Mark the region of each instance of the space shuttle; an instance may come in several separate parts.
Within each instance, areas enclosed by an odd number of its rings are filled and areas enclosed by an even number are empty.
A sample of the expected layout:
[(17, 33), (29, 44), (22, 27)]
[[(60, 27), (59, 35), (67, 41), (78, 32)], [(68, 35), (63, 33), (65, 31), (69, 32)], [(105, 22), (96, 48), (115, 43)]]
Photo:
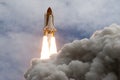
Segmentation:
[(55, 27), (54, 26), (54, 18), (53, 13), (51, 8), (50, 7), (47, 9), (47, 13), (45, 13), (44, 18), (44, 29), (43, 27), (44, 36), (48, 36), (49, 35), (54, 36), (56, 31)]

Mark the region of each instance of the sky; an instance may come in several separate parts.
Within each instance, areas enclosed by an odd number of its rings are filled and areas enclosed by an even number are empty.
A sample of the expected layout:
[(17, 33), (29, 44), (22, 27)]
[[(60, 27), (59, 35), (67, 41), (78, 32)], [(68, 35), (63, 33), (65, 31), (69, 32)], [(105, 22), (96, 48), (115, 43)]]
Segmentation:
[(57, 41), (57, 46), (59, 50), (65, 43), (73, 42), (71, 41), (78, 39), (89, 38), (92, 34), (94, 32), (112, 24), (115, 23), (119, 25), (120, 23), (120, 11), (119, 9), (120, 5), (120, 1), (118, 0), (73, 0), (23, 0), (0, 0), (0, 80), (24, 80), (23, 76), (25, 71), (26, 71), (30, 64), (31, 59), (34, 58), (39, 58), (41, 49), (42, 35), (43, 35), (42, 30), (44, 26), (44, 14), (49, 6), (50, 7), (54, 10), (53, 11), (55, 20), (55, 26), (57, 29), (56, 37)]

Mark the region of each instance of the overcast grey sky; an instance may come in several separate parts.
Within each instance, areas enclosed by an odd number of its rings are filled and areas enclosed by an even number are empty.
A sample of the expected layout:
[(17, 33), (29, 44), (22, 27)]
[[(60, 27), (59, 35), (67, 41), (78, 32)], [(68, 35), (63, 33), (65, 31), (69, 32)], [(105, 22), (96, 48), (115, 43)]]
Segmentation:
[(55, 20), (55, 26), (58, 30), (58, 32), (56, 36), (57, 38), (57, 42), (59, 49), (65, 42), (70, 42), (76, 39), (81, 39), (86, 37), (90, 37), (94, 31), (98, 30), (111, 24), (114, 23), (120, 24), (120, 9), (119, 11), (120, 5), (120, 1), (118, 0), (0, 0), (0, 80), (24, 80), (23, 75), (25, 71), (28, 67), (31, 59), (35, 57), (39, 57), (40, 50), (42, 37), (42, 30), (44, 23), (44, 14), (49, 6), (53, 9)]

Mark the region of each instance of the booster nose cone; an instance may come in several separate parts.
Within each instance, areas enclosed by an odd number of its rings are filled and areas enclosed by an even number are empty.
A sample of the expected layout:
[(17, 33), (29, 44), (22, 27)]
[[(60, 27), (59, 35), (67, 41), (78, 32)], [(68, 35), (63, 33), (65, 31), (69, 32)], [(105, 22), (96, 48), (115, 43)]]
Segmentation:
[(52, 15), (52, 9), (49, 7), (47, 11), (48, 16), (49, 15)]

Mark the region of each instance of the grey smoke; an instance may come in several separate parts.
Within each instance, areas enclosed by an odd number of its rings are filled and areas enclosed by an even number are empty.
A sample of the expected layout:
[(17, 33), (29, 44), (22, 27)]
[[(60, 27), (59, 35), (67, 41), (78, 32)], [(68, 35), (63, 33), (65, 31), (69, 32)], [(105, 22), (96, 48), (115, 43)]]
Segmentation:
[[(120, 24), (120, 9), (119, 11), (120, 5), (120, 0), (0, 0), (0, 80), (24, 80), (23, 77), (23, 73), (29, 65), (29, 61), (34, 57), (39, 57), (40, 48), (39, 48), (41, 40), (43, 40), (39, 38), (42, 37), (42, 29), (44, 26), (44, 14), (47, 9), (49, 6), (53, 9), (55, 20), (55, 26), (58, 30), (57, 34), (59, 34), (58, 37), (59, 39), (57, 40), (60, 45), (57, 46), (60, 47), (66, 42), (69, 42), (74, 40), (75, 39), (81, 39), (84, 37), (88, 37), (96, 30), (98, 30), (110, 24), (116, 22), (114, 23)], [(92, 59), (90, 57), (94, 57), (88, 55), (90, 59)]]
[(51, 59), (44, 61), (37, 59), (32, 60), (32, 64), (30, 68), (26, 73), (25, 76), (26, 80), (120, 80), (120, 26), (116, 24), (113, 24), (108, 27), (106, 27), (102, 30), (97, 31), (93, 34), (91, 38), (89, 39), (76, 40), (71, 43), (67, 44), (65, 44), (63, 48), (59, 51), (59, 56), (58, 54), (56, 58), (52, 57)]

